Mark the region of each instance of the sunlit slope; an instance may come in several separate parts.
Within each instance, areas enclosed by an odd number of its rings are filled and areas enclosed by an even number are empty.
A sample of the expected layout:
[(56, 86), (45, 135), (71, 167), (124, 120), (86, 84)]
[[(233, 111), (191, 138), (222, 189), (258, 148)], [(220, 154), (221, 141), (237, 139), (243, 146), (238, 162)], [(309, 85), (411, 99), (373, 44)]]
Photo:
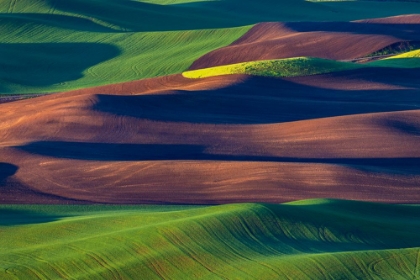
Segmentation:
[(400, 278), (411, 279), (420, 276), (417, 266), (420, 242), (417, 235), (420, 230), (420, 208), (415, 206), (383, 205), (357, 202), (326, 200), (313, 200), (279, 205), (241, 204), (205, 207), (147, 206), (1, 206), (0, 230), (0, 277), (4, 279), (69, 278), (128, 279), (140, 276), (145, 279), (163, 278), (168, 279), (224, 278), (261, 279), (317, 279), (334, 278), (359, 279)]
[(374, 62), (371, 63), (371, 65), (387, 67), (411, 68), (419, 68), (420, 66), (420, 50), (415, 50), (393, 56)]
[[(22, 1), (17, 1), (16, 6), (0, 15), (0, 31), (2, 35), (0, 41), (0, 93), (18, 92), (41, 92), (56, 91), (105, 84), (176, 73), (186, 69), (195, 59), (216, 48), (228, 45), (247, 31), (250, 27), (228, 28), (233, 24), (224, 24), (223, 19), (215, 20), (214, 26), (206, 17), (194, 19), (190, 16), (197, 13), (179, 8), (174, 10), (153, 12), (138, 3), (139, 7), (131, 7), (138, 2), (94, 1), (67, 1), (67, 6), (60, 2), (39, 1), (25, 7)], [(110, 19), (96, 18), (88, 12), (109, 13)], [(156, 10), (158, 5), (144, 4)], [(159, 19), (162, 23), (150, 21), (150, 18)], [(174, 14), (172, 20), (162, 20)], [(0, 7), (7, 7), (8, 3), (3, 3)], [(79, 11), (77, 4), (84, 9)]]
[[(0, 58), (0, 62), (3, 66), (0, 71), (2, 92), (31, 92), (54, 91), (112, 83), (122, 81), (174, 73), (185, 69), (196, 58), (221, 44), (227, 44), (236, 37), (231, 37), (230, 30), (213, 31), (208, 30), (184, 32), (181, 37), (175, 31), (167, 34), (155, 33), (133, 34), (129, 36), (114, 37), (115, 45), (111, 36), (107, 39), (108, 43), (97, 43), (97, 39), (104, 35), (87, 34), (83, 43), (78, 42), (76, 35), (69, 31), (67, 36), (56, 38), (55, 43), (8, 43), (1, 46), (2, 53), (8, 53)], [(19, 36), (22, 41), (25, 36)], [(145, 40), (140, 44), (135, 43)]]
[[(0, 89), (0, 93), (51, 92), (126, 81), (183, 72), (199, 57), (213, 50), (230, 44), (248, 31), (252, 24), (265, 21), (336, 20), (347, 20), (412, 13), (420, 10), (420, 4), (411, 2), (397, 3), (392, 2), (336, 3), (334, 7), (323, 4), (301, 1), (278, 1), (266, 0), (262, 2), (232, 0), (195, 2), (189, 1), (122, 1), (110, 0), (102, 1), (90, 0), (86, 1), (76, 0), (69, 1), (47, 0), (0, 0), (0, 7)], [(375, 9), (368, 9), (369, 5), (375, 5)]]
[(324, 21), (310, 22), (265, 22), (254, 25), (247, 33), (230, 45), (210, 52), (196, 60), (189, 69), (194, 70), (254, 61), (293, 58), (294, 57), (307, 57), (320, 58), (341, 61), (350, 61), (368, 56), (375, 56), (392, 53), (403, 46), (406, 51), (415, 49), (420, 34), (419, 30), (420, 15), (406, 15), (400, 16), (347, 22), (343, 21), (333, 23)]
[(279, 77), (286, 77), (305, 76), (318, 74), (322, 74), (341, 71), (361, 68), (364, 66), (359, 64), (316, 58), (302, 57), (296, 57), (298, 58), (293, 58), (274, 60), (255, 61), (214, 67), (183, 72), (183, 76), (187, 78), (203, 78), (222, 75), (235, 74), (244, 74), (260, 76)]
[(223, 75), (236, 74), (243, 74), (259, 76), (278, 77), (288, 77), (305, 76), (330, 73), (364, 68), (371, 67), (409, 68), (420, 68), (420, 50), (415, 50), (409, 52), (387, 58), (364, 64), (331, 60), (318, 58), (306, 57), (298, 57), (282, 59), (253, 61), (213, 67), (195, 70), (185, 71), (182, 75), (187, 78), (204, 78)]
[(206, 204), (241, 202), (270, 202), (275, 203), (308, 198), (325, 197), (398, 203), (418, 203), (420, 199), (420, 150), (419, 69), (411, 69), (379, 67), (374, 69), (368, 68), (302, 77), (276, 78), (236, 75), (227, 75), (203, 79), (189, 79), (176, 75), (100, 87), (8, 103), (0, 104), (0, 200), (4, 203), (72, 203), (79, 201), (102, 203), (161, 203)]
[(418, 48), (417, 50), (413, 50), (408, 52), (396, 55), (389, 58), (386, 59), (393, 59), (410, 58), (420, 58), (420, 51)]

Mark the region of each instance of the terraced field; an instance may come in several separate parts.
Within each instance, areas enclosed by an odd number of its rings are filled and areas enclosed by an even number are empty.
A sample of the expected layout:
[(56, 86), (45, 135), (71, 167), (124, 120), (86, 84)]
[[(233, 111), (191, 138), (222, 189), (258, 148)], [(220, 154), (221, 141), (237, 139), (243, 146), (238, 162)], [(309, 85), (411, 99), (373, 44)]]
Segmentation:
[(418, 238), (420, 208), (416, 206), (387, 205), (329, 200), (309, 200), (277, 205), (267, 204), (238, 204), (213, 206), (1, 206), (0, 228), (2, 233), (0, 259), (0, 278), (6, 279), (97, 278), (121, 279), (138, 278), (157, 279), (166, 278), (193, 279), (199, 278), (220, 279), (322, 279), (326, 278), (365, 279), (391, 278), (396, 279), (415, 279), (419, 277), (418, 260), (420, 242)]
[(216, 1), (166, 0), (0, 0), (0, 279), (420, 279), (420, 273), (420, 109), (420, 1), (386, 1), (220, 0)]

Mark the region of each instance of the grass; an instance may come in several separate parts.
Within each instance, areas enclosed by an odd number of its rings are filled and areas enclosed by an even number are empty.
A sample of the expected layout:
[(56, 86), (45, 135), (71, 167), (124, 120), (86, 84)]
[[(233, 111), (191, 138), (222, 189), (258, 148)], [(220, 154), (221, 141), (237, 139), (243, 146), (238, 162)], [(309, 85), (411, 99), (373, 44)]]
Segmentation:
[(420, 49), (416, 49), (418, 50), (413, 50), (408, 52), (393, 56), (386, 59), (386, 60), (393, 59), (410, 58), (420, 58)]
[[(214, 24), (211, 19), (190, 17), (191, 8), (175, 8), (160, 10), (165, 6), (138, 3), (129, 1), (56, 1), (40, 1), (17, 1), (16, 6), (0, 15), (0, 53), (6, 53), (0, 57), (0, 93), (51, 92), (107, 84), (178, 73), (188, 68), (194, 60), (212, 50), (229, 44), (246, 32), (252, 26), (235, 27), (231, 24), (216, 20)], [(0, 7), (9, 7), (8, 1), (2, 0)], [(163, 19), (167, 16), (160, 24), (156, 19)], [(24, 2), (31, 2), (26, 7)], [(69, 43), (74, 46), (68, 49)]]
[(281, 279), (379, 279), (383, 278), (408, 279), (419, 277), (418, 258), (420, 252), (418, 234), (420, 230), (420, 206), (387, 205), (349, 201), (327, 200), (308, 200), (277, 205), (263, 204), (238, 204), (215, 206), (100, 206), (0, 205), (0, 279), (48, 279), (53, 278), (102, 279), (107, 278), (180, 279)]
[(371, 67), (407, 68), (420, 68), (420, 50), (413, 50), (404, 53), (364, 64), (355, 63), (308, 57), (300, 57), (281, 59), (254, 61), (213, 67), (202, 69), (186, 71), (182, 73), (183, 77), (194, 79), (233, 74), (242, 74), (259, 76), (278, 77), (285, 77), (306, 76), (336, 72)]
[(400, 54), (393, 56), (380, 60), (370, 63), (370, 65), (375, 66), (385, 67), (402, 68), (419, 68), (420, 66), (420, 49), (416, 49), (418, 50), (415, 50)]
[(240, 37), (256, 23), (266, 21), (340, 21), (405, 14), (420, 12), (420, 4), (408, 2), (401, 3), (387, 2), (343, 2), (313, 3), (301, 0), (281, 0), (246, 1), (232, 0), (209, 1), (173, 0), (145, 1), (113, 0), (0, 0), (0, 94), (53, 92), (160, 76), (184, 72), (199, 57), (215, 49), (228, 45)]
[(392, 55), (396, 55), (412, 51), (416, 49), (420, 48), (420, 42), (416, 41), (407, 41), (403, 42), (398, 42), (390, 45), (382, 49), (370, 54), (365, 57), (385, 56)]
[(334, 72), (355, 69), (363, 67), (363, 65), (346, 62), (341, 62), (319, 58), (301, 57), (292, 58), (271, 60), (256, 61), (220, 66), (183, 72), (183, 76), (187, 78), (202, 78), (214, 76), (233, 74), (241, 74), (276, 77), (285, 77), (304, 76)]

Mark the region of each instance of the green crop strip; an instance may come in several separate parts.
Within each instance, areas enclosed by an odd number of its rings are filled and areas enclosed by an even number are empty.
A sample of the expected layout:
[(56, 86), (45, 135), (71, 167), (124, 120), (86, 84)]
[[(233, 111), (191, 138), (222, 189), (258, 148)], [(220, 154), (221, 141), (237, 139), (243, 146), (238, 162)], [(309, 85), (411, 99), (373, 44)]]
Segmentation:
[(136, 278), (159, 279), (233, 278), (276, 279), (280, 278), (317, 279), (343, 277), (347, 279), (413, 278), (420, 244), (418, 237), (420, 208), (416, 206), (388, 205), (350, 201), (324, 200), (309, 200), (277, 205), (263, 204), (239, 204), (216, 206), (49, 206), (38, 205), (0, 206), (0, 279), (101, 278)]
[(305, 1), (285, 0), (280, 1), (266, 0), (262, 2), (231, 0), (209, 1), (167, 1), (67, 0), (0, 0), (0, 83), (0, 93), (34, 93), (53, 92), (135, 80), (178, 73), (182, 73), (199, 57), (215, 49), (228, 45), (246, 33), (255, 23), (269, 21), (340, 21), (414, 13), (420, 10), (419, 3), (371, 2), (341, 2), (313, 3)]
[(244, 74), (260, 76), (281, 77), (308, 76), (308, 75), (323, 74), (333, 72), (362, 68), (364, 65), (345, 62), (339, 62), (331, 60), (317, 58), (300, 57), (294, 58), (273, 60), (269, 60), (248, 62), (229, 65), (189, 71), (184, 72), (183, 76), (187, 78), (203, 78), (207, 77), (231, 74)]
[(242, 74), (258, 76), (279, 77), (288, 77), (305, 76), (330, 73), (356, 69), (374, 67), (403, 68), (420, 68), (420, 49), (408, 52), (364, 64), (337, 61), (318, 58), (301, 57), (282, 59), (255, 61), (219, 66), (208, 68), (182, 72), (184, 77), (193, 79), (232, 74)]

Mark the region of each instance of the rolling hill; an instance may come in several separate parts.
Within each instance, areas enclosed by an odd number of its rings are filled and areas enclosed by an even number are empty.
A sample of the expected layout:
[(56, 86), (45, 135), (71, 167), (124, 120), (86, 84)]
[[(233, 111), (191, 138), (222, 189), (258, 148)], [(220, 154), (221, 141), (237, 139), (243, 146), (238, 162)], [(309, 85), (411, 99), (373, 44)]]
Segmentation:
[(281, 202), (308, 198), (321, 197), (404, 203), (419, 202), (418, 141), (419, 128), (418, 69), (398, 69), (381, 67), (373, 71), (367, 68), (303, 77), (277, 78), (230, 75), (201, 79), (188, 79), (178, 75), (57, 94), (0, 105), (1, 152), (3, 164), (11, 170), (2, 176), (1, 200), (5, 203), (29, 203), (87, 201), (99, 203), (178, 203)]
[(308, 200), (285, 204), (239, 204), (215, 206), (71, 206), (0, 206), (0, 247), (0, 278), (5, 279), (74, 278), (107, 279), (115, 278), (122, 279), (138, 278), (157, 279), (194, 279), (198, 277), (212, 279), (240, 278), (245, 279), (318, 279), (335, 278), (358, 279), (415, 279), (419, 276), (418, 261), (420, 243), (418, 238), (420, 210), (418, 206), (387, 205), (333, 200)]
[[(410, 14), (420, 11), (420, 2), (381, 1), (323, 2), (265, 0), (257, 2), (251, 1), (245, 2), (236, 0), (189, 2), (181, 1), (150, 1), (108, 0), (104, 1), (90, 0), (59, 1), (55, 0), (0, 0), (0, 82), (0, 94), (56, 92), (180, 73), (192, 66), (202, 65), (197, 59), (215, 50), (229, 45), (245, 34), (254, 24), (272, 21), (292, 22), (299, 21), (345, 21), (399, 15)], [(396, 41), (385, 34), (380, 33), (365, 41), (359, 52), (374, 51), (384, 45)], [(373, 23), (367, 26), (378, 26), (378, 30), (388, 30), (387, 23)], [(267, 58), (284, 58), (284, 55), (278, 54)], [(304, 24), (295, 23), (299, 26), (306, 28), (312, 23)], [(290, 56), (314, 56), (309, 53)], [(248, 61), (257, 60), (249, 55)], [(317, 27), (326, 26), (326, 23), (320, 23)], [(340, 43), (334, 43), (335, 47), (340, 48)], [(331, 25), (346, 25), (346, 22)], [(367, 24), (352, 24), (360, 27)], [(376, 42), (378, 35), (382, 39)], [(213, 63), (219, 60), (212, 59)]]
[(206, 0), (0, 0), (0, 279), (7, 279), (212, 279), (420, 279), (420, 167), (420, 0), (402, 1)]

